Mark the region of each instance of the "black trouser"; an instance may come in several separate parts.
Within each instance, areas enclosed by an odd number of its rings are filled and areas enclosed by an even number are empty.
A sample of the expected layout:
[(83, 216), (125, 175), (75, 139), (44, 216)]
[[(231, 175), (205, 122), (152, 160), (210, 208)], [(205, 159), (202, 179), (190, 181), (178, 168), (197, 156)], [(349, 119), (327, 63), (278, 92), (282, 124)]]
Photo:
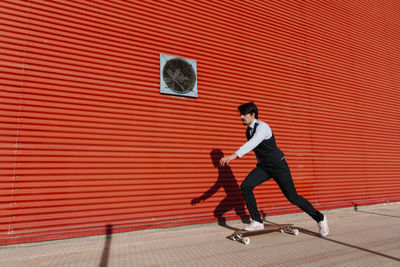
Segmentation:
[(248, 175), (241, 185), (241, 189), (248, 209), (253, 220), (263, 223), (258, 209), (255, 198), (253, 193), (253, 189), (260, 184), (272, 178), (274, 179), (287, 199), (293, 204), (298, 206), (302, 210), (312, 217), (316, 221), (318, 222), (323, 220), (323, 214), (318, 211), (304, 198), (297, 194), (292, 178), (289, 167), (285, 159), (284, 158), (281, 162), (271, 167), (268, 167), (257, 164), (257, 168), (253, 169)]

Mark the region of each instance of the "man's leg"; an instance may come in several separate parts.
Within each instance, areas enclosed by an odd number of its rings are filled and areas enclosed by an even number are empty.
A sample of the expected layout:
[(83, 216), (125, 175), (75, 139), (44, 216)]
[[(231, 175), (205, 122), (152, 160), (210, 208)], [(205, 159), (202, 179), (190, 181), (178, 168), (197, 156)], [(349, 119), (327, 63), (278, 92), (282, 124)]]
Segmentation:
[(315, 209), (310, 202), (301, 196), (297, 194), (292, 178), (289, 167), (286, 161), (282, 160), (280, 164), (276, 165), (274, 169), (270, 172), (274, 179), (277, 183), (285, 196), (291, 203), (297, 206), (313, 218), (317, 222), (324, 220), (324, 215)]
[(270, 179), (269, 175), (261, 168), (257, 167), (251, 171), (241, 185), (241, 188), (246, 205), (250, 213), (251, 217), (253, 220), (258, 222), (263, 223), (259, 212), (257, 208), (256, 200), (254, 196), (253, 189), (254, 188), (260, 184)]

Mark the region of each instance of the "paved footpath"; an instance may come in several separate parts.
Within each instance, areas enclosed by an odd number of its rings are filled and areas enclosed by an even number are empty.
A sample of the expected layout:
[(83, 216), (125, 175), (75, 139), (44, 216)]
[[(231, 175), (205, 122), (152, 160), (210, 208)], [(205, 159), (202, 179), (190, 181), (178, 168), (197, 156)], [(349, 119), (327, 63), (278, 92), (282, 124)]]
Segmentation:
[(321, 238), (316, 235), (317, 225), (304, 214), (296, 214), (267, 217), (270, 223), (293, 223), (301, 230), (298, 236), (273, 232), (252, 238), (250, 246), (226, 239), (233, 232), (232, 228), (240, 228), (244, 226), (239, 222), (228, 222), (229, 227), (221, 227), (214, 223), (208, 224), (114, 234), (110, 236), (99, 236), (44, 242), (4, 246), (0, 248), (0, 267), (71, 266), (97, 266), (101, 267), (128, 266), (230, 266), (354, 266), (400, 266), (400, 203), (359, 207), (357, 212), (353, 209), (344, 209), (327, 211), (331, 233), (327, 238)]

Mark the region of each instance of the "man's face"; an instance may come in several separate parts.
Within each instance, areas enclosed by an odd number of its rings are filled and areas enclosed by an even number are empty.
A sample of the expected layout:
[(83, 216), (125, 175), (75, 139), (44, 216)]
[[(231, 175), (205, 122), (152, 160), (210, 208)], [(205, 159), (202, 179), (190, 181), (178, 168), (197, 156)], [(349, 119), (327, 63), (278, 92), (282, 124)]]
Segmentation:
[(246, 115), (241, 114), (241, 118), (243, 123), (243, 125), (245, 125), (249, 126), (255, 119), (255, 115), (254, 113), (252, 114), (244, 114)]

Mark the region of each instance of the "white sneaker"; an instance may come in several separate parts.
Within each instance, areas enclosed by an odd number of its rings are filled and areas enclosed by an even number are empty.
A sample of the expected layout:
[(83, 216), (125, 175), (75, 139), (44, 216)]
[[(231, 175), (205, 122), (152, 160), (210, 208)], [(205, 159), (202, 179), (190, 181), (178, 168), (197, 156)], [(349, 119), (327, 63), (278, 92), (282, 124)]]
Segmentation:
[(263, 230), (264, 228), (264, 224), (257, 221), (253, 221), (250, 225), (244, 228), (245, 231), (250, 231)]
[(327, 236), (329, 233), (328, 221), (326, 216), (324, 214), (324, 219), (322, 221), (318, 222), (320, 236), (323, 237)]

